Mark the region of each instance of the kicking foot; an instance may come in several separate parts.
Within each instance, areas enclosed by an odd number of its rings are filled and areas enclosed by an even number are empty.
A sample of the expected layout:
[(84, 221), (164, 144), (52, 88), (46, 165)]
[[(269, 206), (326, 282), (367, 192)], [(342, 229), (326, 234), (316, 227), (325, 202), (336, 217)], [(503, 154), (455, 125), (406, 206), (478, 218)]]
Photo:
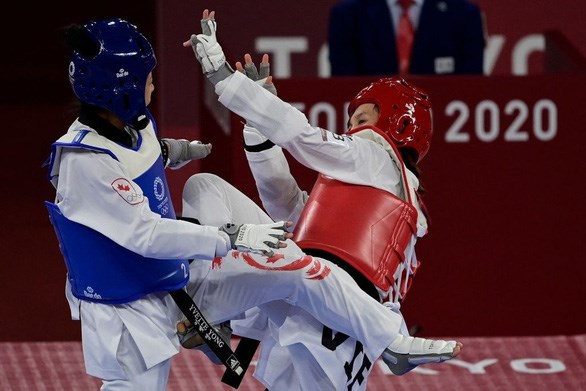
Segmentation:
[(454, 341), (435, 340), (399, 335), (387, 349), (382, 353), (382, 359), (394, 375), (402, 375), (410, 371), (420, 365), (430, 363), (438, 363), (449, 360), (457, 356), (463, 347), (462, 343)]
[[(177, 323), (176, 328), (178, 337), (181, 345), (185, 348), (198, 350), (202, 352), (215, 364), (221, 365), (222, 363), (211, 349), (205, 342), (203, 338), (199, 335), (196, 327), (191, 324), (189, 320), (185, 319)], [(229, 344), (232, 333), (232, 330), (229, 322), (225, 322), (218, 325), (213, 326), (223, 340)]]

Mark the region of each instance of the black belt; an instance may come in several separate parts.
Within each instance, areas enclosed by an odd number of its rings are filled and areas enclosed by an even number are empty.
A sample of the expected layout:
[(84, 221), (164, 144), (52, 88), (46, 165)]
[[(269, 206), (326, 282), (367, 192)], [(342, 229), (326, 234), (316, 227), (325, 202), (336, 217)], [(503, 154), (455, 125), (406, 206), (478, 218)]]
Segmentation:
[(224, 365), (226, 369), (221, 381), (237, 389), (241, 382), (252, 359), (259, 343), (259, 341), (243, 337), (237, 347), (236, 352), (232, 351), (229, 341), (225, 341), (205, 318), (193, 300), (184, 289), (169, 292), (169, 293), (188, 320), (197, 327), (199, 334)]
[[(193, 300), (184, 289), (169, 292), (172, 297), (185, 316), (192, 324), (197, 326), (199, 334), (214, 353), (226, 367), (226, 369), (222, 378), (222, 382), (231, 386), (237, 389), (241, 382), (252, 359), (260, 342), (256, 340), (242, 337), (234, 353), (230, 346), (230, 341), (224, 341), (221, 337), (205, 318)], [(179, 216), (176, 218), (200, 225), (201, 223), (196, 218), (182, 217)], [(193, 261), (189, 259), (189, 264)]]

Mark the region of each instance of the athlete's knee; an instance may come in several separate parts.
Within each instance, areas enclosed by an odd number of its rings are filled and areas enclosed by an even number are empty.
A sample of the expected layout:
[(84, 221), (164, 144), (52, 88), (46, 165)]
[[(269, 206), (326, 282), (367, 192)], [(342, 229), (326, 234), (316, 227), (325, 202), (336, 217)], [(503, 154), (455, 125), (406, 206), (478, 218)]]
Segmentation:
[(207, 173), (199, 173), (191, 176), (186, 182), (184, 186), (183, 193), (183, 199), (187, 198), (202, 191), (207, 191), (211, 187), (218, 187), (222, 186), (227, 182), (219, 176), (213, 174)]

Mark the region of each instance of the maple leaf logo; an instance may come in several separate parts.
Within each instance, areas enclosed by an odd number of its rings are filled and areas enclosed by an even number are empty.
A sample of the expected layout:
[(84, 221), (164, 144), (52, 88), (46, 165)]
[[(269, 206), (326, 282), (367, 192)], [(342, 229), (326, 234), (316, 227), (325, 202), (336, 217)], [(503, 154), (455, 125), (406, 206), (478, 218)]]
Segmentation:
[(131, 186), (127, 185), (118, 184), (118, 186), (117, 184), (118, 190), (125, 191), (130, 191), (130, 187)]

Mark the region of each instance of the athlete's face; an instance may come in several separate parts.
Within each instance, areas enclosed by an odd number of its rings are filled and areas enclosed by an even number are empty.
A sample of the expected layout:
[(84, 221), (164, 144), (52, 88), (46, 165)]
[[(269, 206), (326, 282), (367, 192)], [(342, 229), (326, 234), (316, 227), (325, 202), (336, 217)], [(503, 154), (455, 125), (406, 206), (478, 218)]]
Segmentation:
[(152, 71), (147, 77), (145, 89), (145, 102), (147, 107), (150, 104), (151, 100), (151, 96), (155, 88), (155, 87), (153, 83)]
[(357, 127), (367, 125), (374, 125), (378, 121), (380, 114), (378, 108), (375, 104), (370, 103), (366, 103), (359, 106), (354, 112), (348, 122), (348, 130), (351, 130)]

